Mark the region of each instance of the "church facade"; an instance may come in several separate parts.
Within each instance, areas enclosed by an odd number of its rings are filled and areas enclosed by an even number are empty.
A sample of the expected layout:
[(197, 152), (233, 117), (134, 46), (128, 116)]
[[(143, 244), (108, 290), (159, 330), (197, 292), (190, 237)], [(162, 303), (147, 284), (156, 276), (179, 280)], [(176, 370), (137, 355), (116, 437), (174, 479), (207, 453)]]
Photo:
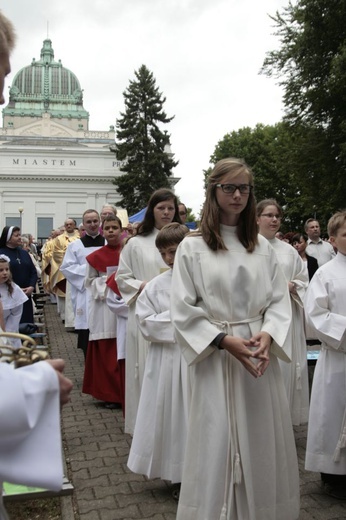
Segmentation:
[[(20, 70), (15, 76), (11, 86), (9, 103), (3, 110), (3, 126), (0, 130), (0, 216), (1, 228), (5, 225), (19, 225), (24, 233), (30, 233), (40, 240), (44, 240), (52, 230), (62, 225), (67, 217), (75, 218), (79, 224), (83, 212), (90, 208), (100, 210), (104, 204), (118, 205), (120, 198), (112, 181), (121, 173), (119, 169), (120, 164), (111, 150), (115, 143), (114, 126), (107, 131), (89, 131), (89, 113), (83, 108), (83, 93), (77, 78), (72, 72), (62, 66), (61, 61), (55, 61), (51, 40), (47, 39), (43, 43), (40, 60), (33, 60), (30, 65)], [(126, 222), (126, 211), (119, 214), (124, 216), (124, 225)]]

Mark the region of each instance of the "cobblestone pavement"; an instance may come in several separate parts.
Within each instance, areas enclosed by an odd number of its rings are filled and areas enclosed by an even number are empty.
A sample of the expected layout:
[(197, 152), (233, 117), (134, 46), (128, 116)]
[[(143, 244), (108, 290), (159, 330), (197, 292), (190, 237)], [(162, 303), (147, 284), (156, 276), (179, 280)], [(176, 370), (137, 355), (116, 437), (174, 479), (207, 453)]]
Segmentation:
[[(53, 357), (63, 357), (66, 362), (66, 374), (74, 383), (71, 402), (63, 408), (62, 421), (67, 476), (75, 488), (72, 497), (62, 497), (62, 520), (139, 520), (143, 519), (158, 520), (175, 520), (177, 504), (171, 496), (172, 486), (159, 480), (148, 481), (145, 477), (131, 473), (126, 465), (131, 439), (130, 435), (124, 434), (124, 423), (121, 410), (108, 410), (91, 397), (81, 393), (84, 366), (83, 353), (76, 348), (77, 335), (66, 330), (57, 315), (55, 305), (47, 304), (45, 310), (47, 329)], [(300, 471), (301, 493), (301, 507), (300, 520), (346, 520), (346, 502), (336, 500), (323, 494), (320, 488), (319, 474), (304, 471), (304, 464), (306, 437), (306, 427), (296, 427), (295, 432)]]

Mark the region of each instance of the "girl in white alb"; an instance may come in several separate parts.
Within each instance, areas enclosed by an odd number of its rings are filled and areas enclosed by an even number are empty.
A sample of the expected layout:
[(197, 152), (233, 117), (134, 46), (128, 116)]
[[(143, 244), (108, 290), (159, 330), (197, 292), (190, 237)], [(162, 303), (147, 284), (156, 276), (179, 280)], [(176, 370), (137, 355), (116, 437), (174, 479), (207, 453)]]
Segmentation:
[[(10, 270), (10, 260), (6, 255), (2, 254), (0, 256), (0, 298), (2, 303), (4, 322), (6, 332), (18, 332), (24, 302), (28, 300), (28, 298), (20, 287), (12, 281), (12, 278)], [(12, 339), (11, 341), (12, 345), (17, 347), (21, 345), (21, 339)]]

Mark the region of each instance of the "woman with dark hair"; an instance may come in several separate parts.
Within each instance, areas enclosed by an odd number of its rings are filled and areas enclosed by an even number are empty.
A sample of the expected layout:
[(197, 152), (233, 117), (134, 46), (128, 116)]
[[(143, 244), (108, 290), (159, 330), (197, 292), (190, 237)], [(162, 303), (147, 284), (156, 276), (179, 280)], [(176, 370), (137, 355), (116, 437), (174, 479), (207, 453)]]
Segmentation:
[(20, 287), (28, 298), (28, 299), (23, 306), (23, 310), (20, 322), (23, 323), (34, 323), (33, 310), (33, 306), (31, 297), (37, 282), (37, 272), (28, 252), (21, 248), (21, 235), (20, 228), (16, 226), (4, 226), (0, 239), (0, 254), (4, 254), (10, 258), (10, 267), (13, 281)]
[(120, 261), (116, 276), (116, 280), (123, 299), (129, 306), (126, 346), (126, 372), (125, 395), (125, 432), (133, 434), (144, 371), (145, 361), (148, 347), (148, 343), (143, 337), (138, 328), (135, 315), (135, 301), (147, 282), (159, 274), (166, 266), (155, 245), (155, 240), (160, 228), (173, 221), (181, 223), (179, 214), (177, 197), (171, 190), (164, 188), (154, 192), (150, 198), (144, 219), (137, 229), (136, 236), (129, 238), (120, 256)]
[(309, 280), (310, 281), (317, 270), (319, 266), (318, 265), (317, 259), (307, 254), (306, 251), (308, 236), (304, 234), (297, 233), (292, 236), (290, 243), (297, 251), (302, 259), (307, 265)]
[(273, 250), (267, 240), (257, 234), (256, 205), (253, 190), (253, 176), (249, 167), (240, 159), (228, 158), (218, 162), (208, 180), (205, 202), (199, 232), (189, 234), (178, 247), (172, 276), (171, 317), (177, 340), (191, 369), (192, 388), (186, 453), (177, 516), (177, 520), (227, 520), (296, 520), (299, 516), (299, 477), (295, 443), (287, 400), (277, 357), (287, 358), (282, 348), (289, 326), (291, 316), (287, 285)]

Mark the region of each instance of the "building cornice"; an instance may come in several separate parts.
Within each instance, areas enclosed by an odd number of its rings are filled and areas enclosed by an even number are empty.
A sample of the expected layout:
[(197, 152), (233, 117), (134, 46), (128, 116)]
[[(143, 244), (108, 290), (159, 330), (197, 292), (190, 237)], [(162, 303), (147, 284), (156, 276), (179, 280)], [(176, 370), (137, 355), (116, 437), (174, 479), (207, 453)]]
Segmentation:
[(69, 184), (71, 182), (101, 183), (105, 183), (109, 184), (115, 177), (114, 174), (107, 177), (101, 177), (73, 176), (69, 175), (63, 176), (57, 176), (51, 175), (47, 176), (33, 175), (0, 175), (0, 181), (7, 181), (14, 182), (21, 181), (40, 182), (38, 183), (47, 182), (65, 182), (68, 180)]

